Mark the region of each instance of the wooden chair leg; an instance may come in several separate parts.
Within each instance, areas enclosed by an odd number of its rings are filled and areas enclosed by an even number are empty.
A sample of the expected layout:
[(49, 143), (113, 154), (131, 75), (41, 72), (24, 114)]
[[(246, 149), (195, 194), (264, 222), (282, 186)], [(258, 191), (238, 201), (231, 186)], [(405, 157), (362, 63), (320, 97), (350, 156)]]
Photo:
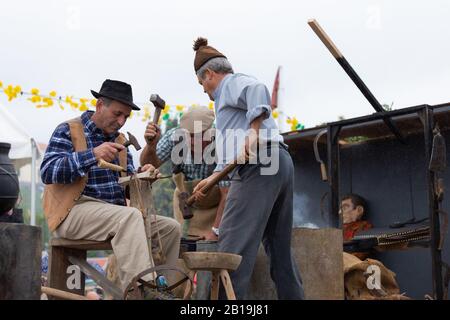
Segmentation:
[(220, 277), (219, 272), (214, 271), (212, 272), (211, 287), (211, 300), (218, 300), (219, 292), (219, 285)]
[[(192, 281), (188, 281), (190, 280), (186, 281), (186, 285), (185, 290), (183, 296), (183, 300), (187, 300), (191, 299), (190, 295), (192, 294), (194, 288), (192, 286), (193, 286), (193, 282), (191, 286), (191, 282)], [(189, 275), (192, 278), (190, 279), (194, 279), (195, 275), (195, 271), (191, 271), (190, 270)]]
[(79, 275), (80, 278), (78, 279), (80, 283), (78, 288), (71, 288), (69, 289), (67, 285), (68, 279), (71, 275), (67, 273), (68, 267), (72, 265), (68, 259), (69, 255), (85, 260), (86, 258), (86, 250), (79, 250), (61, 247), (52, 247), (50, 255), (49, 273), (49, 287), (65, 291), (84, 296), (85, 282), (85, 276), (83, 272), (79, 271), (75, 274), (73, 276)]
[(227, 270), (225, 269), (221, 269), (220, 272), (220, 278), (222, 282), (225, 289), (226, 295), (228, 300), (236, 300), (236, 298), (229, 274)]

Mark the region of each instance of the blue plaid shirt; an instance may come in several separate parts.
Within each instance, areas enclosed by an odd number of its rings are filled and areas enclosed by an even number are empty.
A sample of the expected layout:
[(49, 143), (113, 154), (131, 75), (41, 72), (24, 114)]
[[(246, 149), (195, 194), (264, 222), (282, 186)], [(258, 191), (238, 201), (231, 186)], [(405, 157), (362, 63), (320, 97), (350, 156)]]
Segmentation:
[[(187, 181), (190, 181), (198, 179), (204, 179), (212, 174), (216, 165), (215, 163), (209, 165), (205, 163), (198, 164), (190, 163), (181, 163), (181, 170), (184, 174)], [(173, 135), (178, 128), (173, 128), (166, 131), (164, 135), (160, 139), (157, 144), (156, 153), (161, 162), (167, 161), (170, 157), (173, 149), (176, 144), (176, 142)], [(229, 181), (220, 181), (219, 184), (220, 187), (229, 187), (230, 183)]]
[[(114, 204), (125, 205), (124, 189), (118, 184), (119, 173), (108, 169), (99, 168), (94, 154), (92, 149), (106, 142), (114, 142), (118, 135), (105, 136), (102, 130), (96, 127), (95, 123), (90, 119), (94, 111), (86, 111), (81, 116), (85, 136), (87, 144), (87, 150), (80, 152), (75, 152), (70, 135), (70, 129), (68, 123), (63, 123), (58, 126), (53, 133), (46, 151), (40, 170), (43, 183), (48, 184), (68, 184), (73, 182), (78, 178), (88, 175), (88, 180), (82, 195), (84, 195)], [(127, 151), (127, 170), (129, 175), (135, 171), (133, 166), (132, 155)], [(119, 165), (118, 158), (112, 162)]]

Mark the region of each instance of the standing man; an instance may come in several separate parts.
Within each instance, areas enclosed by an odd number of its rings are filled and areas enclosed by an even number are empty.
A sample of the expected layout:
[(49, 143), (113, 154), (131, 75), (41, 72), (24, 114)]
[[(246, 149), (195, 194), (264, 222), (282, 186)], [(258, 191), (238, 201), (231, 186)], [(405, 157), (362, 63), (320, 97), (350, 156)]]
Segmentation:
[[(218, 165), (212, 175), (198, 184), (194, 190), (197, 199), (202, 199), (205, 195), (199, 190), (223, 169), (226, 164), (237, 158), (251, 161), (240, 166), (232, 173), (233, 177), (220, 226), (219, 251), (242, 255), (242, 261), (238, 269), (230, 274), (237, 299), (245, 299), (259, 246), (262, 241), (270, 261), (270, 274), (276, 286), (278, 299), (303, 299), (304, 295), (301, 280), (297, 266), (291, 254), (291, 233), (293, 221), (293, 163), (281, 136), (271, 115), (270, 94), (265, 86), (254, 78), (243, 74), (234, 74), (231, 64), (224, 55), (208, 44), (206, 39), (198, 38), (194, 45), (195, 56), (194, 67), (199, 82), (211, 100), (215, 100), (217, 134), (222, 136), (223, 146), (229, 146), (230, 129), (236, 132), (234, 137), (239, 143), (219, 154)], [(269, 155), (269, 163), (254, 154), (257, 149)], [(269, 166), (279, 166), (275, 172), (263, 171)], [(242, 136), (243, 131), (248, 133)]]
[[(215, 161), (208, 162), (204, 155), (214, 148), (214, 130), (213, 125), (215, 117), (214, 112), (205, 106), (192, 106), (180, 117), (180, 125), (167, 131), (162, 137), (159, 127), (153, 121), (148, 124), (144, 136), (148, 142), (141, 154), (141, 164), (149, 163), (158, 168), (165, 162), (170, 160), (175, 169), (173, 179), (176, 186), (173, 197), (173, 214), (175, 218), (183, 227), (183, 238), (202, 238), (208, 240), (217, 240), (218, 234), (218, 229), (221, 219), (230, 182), (223, 181), (212, 189), (206, 198), (195, 204), (195, 208), (191, 208), (193, 216), (190, 220), (184, 220), (179, 201), (183, 201), (183, 192), (190, 194), (197, 183), (212, 174), (216, 165)], [(175, 160), (172, 154), (178, 143), (184, 144), (187, 155)], [(202, 145), (196, 149), (201, 153), (197, 158), (194, 154), (196, 150), (194, 141)], [(196, 140), (196, 134), (202, 139)], [(180, 136), (184, 140), (179, 142)]]
[[(149, 252), (142, 213), (136, 208), (126, 206), (125, 192), (118, 182), (119, 176), (118, 172), (96, 166), (100, 159), (127, 168), (127, 174), (135, 173), (131, 153), (123, 146), (124, 138), (118, 131), (125, 123), (132, 110), (140, 110), (133, 102), (131, 85), (123, 82), (107, 79), (103, 84), (99, 92), (91, 91), (97, 99), (96, 111), (86, 111), (78, 118), (70, 120), (59, 125), (52, 135), (40, 169), (42, 181), (46, 184), (44, 193), (43, 206), (49, 229), (57, 237), (75, 240), (81, 239), (99, 241), (110, 239), (114, 253), (117, 258), (118, 270), (121, 285), (124, 290), (134, 276), (145, 270), (154, 266), (153, 258)], [(181, 233), (180, 226), (174, 219), (158, 216), (156, 221), (152, 220), (152, 238), (159, 231), (167, 264), (175, 265), (178, 257)], [(144, 288), (144, 298), (169, 298), (161, 293)], [(148, 164), (142, 167), (142, 171), (155, 169)], [(154, 280), (154, 275), (147, 275), (144, 280)]]

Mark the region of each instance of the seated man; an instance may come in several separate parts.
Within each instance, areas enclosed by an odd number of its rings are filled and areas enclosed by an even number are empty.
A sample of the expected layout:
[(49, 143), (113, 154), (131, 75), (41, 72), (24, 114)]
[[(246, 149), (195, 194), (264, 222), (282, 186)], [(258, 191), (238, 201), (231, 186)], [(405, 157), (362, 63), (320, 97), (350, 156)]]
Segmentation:
[[(204, 155), (209, 154), (214, 155), (214, 130), (212, 126), (215, 118), (214, 112), (207, 107), (201, 106), (191, 106), (181, 117), (179, 127), (170, 129), (161, 137), (160, 129), (152, 121), (148, 124), (145, 135), (148, 142), (141, 154), (141, 164), (149, 163), (157, 167), (170, 160), (175, 169), (173, 179), (176, 186), (173, 198), (173, 213), (175, 218), (183, 227), (183, 238), (202, 238), (208, 240), (218, 240), (219, 227), (230, 182), (222, 181), (210, 191), (205, 199), (196, 202), (193, 208), (193, 218), (184, 220), (180, 205), (183, 190), (190, 195), (193, 189), (200, 181), (211, 175), (216, 165), (215, 159), (211, 156), (210, 163)], [(171, 156), (177, 143), (184, 143), (189, 154), (183, 155), (182, 159), (175, 159)], [(195, 135), (201, 136), (201, 140), (196, 142)], [(202, 152), (197, 157), (194, 152)], [(179, 142), (180, 137), (187, 139)], [(194, 144), (198, 142), (198, 147)]]
[[(124, 190), (118, 183), (119, 174), (115, 171), (97, 166), (99, 159), (119, 165), (127, 169), (127, 174), (132, 174), (134, 170), (131, 153), (123, 146), (123, 138), (118, 131), (125, 123), (132, 110), (140, 110), (132, 101), (132, 91), (131, 86), (123, 82), (107, 79), (103, 84), (99, 93), (91, 91), (97, 99), (96, 111), (86, 111), (78, 118), (70, 120), (59, 125), (52, 135), (41, 166), (41, 178), (46, 185), (44, 193), (43, 206), (49, 229), (57, 237), (75, 240), (85, 240), (104, 241), (111, 238), (111, 244), (117, 259), (120, 282), (123, 290), (127, 287), (133, 277), (146, 269), (154, 267), (154, 260), (149, 252), (142, 214), (137, 208), (127, 207)], [(174, 265), (178, 257), (181, 232), (180, 226), (174, 219), (158, 216), (157, 221), (152, 221), (152, 235), (159, 230), (161, 241), (167, 264)], [(151, 297), (154, 292), (144, 288), (144, 297)], [(150, 164), (142, 166), (142, 171), (155, 170)], [(155, 280), (156, 275), (149, 274), (143, 278), (148, 281)]]

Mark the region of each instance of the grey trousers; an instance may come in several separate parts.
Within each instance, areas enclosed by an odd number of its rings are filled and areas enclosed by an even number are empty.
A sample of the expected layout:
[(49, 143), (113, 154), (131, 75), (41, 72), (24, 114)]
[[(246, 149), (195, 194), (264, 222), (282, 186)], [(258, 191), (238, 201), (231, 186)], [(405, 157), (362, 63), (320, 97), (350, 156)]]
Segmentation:
[(259, 246), (262, 241), (270, 262), (270, 273), (277, 290), (278, 299), (303, 299), (304, 295), (301, 278), (296, 264), (291, 253), (291, 234), (293, 222), (293, 164), (290, 155), (284, 148), (279, 147), (279, 171), (273, 175), (260, 175), (262, 164), (246, 165), (237, 170), (241, 179), (232, 181), (220, 227), (220, 234), (218, 243), (219, 251), (238, 254), (242, 256), (242, 261), (238, 269), (230, 274), (237, 299), (245, 299)]

